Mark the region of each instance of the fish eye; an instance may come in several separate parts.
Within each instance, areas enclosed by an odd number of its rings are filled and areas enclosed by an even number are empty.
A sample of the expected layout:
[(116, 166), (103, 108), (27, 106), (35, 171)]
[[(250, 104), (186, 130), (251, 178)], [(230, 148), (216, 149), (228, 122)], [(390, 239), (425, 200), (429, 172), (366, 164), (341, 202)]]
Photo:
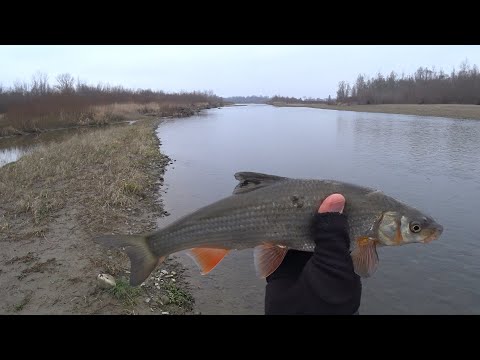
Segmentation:
[(418, 222), (415, 221), (410, 223), (410, 229), (413, 233), (417, 233), (421, 231), (421, 226), (419, 222)]

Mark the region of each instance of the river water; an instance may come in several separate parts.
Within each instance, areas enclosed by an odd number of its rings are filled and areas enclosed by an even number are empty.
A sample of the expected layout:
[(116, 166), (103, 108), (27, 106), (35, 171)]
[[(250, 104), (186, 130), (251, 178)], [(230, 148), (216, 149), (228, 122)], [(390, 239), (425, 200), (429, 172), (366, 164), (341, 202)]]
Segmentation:
[[(380, 265), (373, 277), (363, 281), (361, 314), (480, 314), (480, 219), (477, 208), (480, 201), (480, 121), (387, 114), (350, 112), (304, 108), (277, 108), (265, 105), (250, 105), (207, 110), (194, 117), (170, 120), (161, 124), (157, 131), (162, 143), (161, 150), (177, 161), (167, 168), (162, 196), (166, 209), (171, 215), (158, 221), (159, 228), (194, 210), (230, 194), (237, 183), (233, 176), (236, 171), (254, 171), (301, 178), (325, 178), (341, 180), (377, 188), (426, 212), (444, 226), (444, 232), (440, 240), (426, 245), (416, 244), (395, 248), (379, 248)], [(256, 278), (251, 250), (230, 253), (209, 275), (202, 276), (189, 257), (182, 255), (176, 256), (185, 265), (196, 300), (196, 310), (206, 314), (263, 314), (265, 281)], [(59, 141), (90, 129), (59, 131), (29, 136), (0, 139), (0, 167), (17, 159), (40, 144)]]
[[(238, 171), (254, 171), (292, 177), (333, 179), (351, 182), (379, 189), (429, 214), (445, 227), (441, 240), (426, 245), (418, 244), (379, 250), (380, 264), (374, 276), (363, 281), (362, 314), (480, 314), (480, 246), (478, 205), (480, 201), (480, 121), (387, 114), (350, 112), (305, 108), (278, 108), (266, 105), (248, 105), (209, 110), (197, 116), (168, 121), (160, 125), (157, 132), (162, 142), (161, 150), (176, 161), (166, 170), (163, 199), (166, 209), (171, 215), (158, 221), (159, 228), (194, 210), (231, 194), (236, 182), (232, 175)], [(230, 253), (210, 274), (202, 276), (190, 258), (182, 254), (177, 256), (186, 268), (196, 301), (196, 310), (206, 314), (263, 314), (265, 281), (256, 278), (251, 250)]]

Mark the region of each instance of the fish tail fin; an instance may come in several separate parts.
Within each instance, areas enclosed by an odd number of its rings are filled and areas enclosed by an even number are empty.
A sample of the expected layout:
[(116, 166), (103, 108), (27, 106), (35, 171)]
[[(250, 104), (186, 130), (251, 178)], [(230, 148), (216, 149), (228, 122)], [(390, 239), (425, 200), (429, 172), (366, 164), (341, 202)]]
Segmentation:
[(149, 245), (148, 236), (134, 235), (106, 235), (97, 237), (93, 240), (97, 243), (109, 248), (117, 248), (125, 251), (129, 257), (131, 265), (130, 278), (130, 286), (137, 286), (144, 282), (159, 263), (164, 260), (165, 256), (160, 257), (154, 254)]

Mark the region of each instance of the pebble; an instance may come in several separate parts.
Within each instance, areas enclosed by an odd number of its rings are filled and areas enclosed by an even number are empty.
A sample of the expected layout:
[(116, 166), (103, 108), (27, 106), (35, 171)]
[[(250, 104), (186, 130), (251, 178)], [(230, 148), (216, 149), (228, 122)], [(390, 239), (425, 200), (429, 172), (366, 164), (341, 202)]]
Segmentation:
[(166, 305), (170, 303), (170, 300), (168, 296), (166, 295), (162, 295), (160, 298), (161, 303), (164, 305)]
[(176, 282), (176, 280), (172, 278), (171, 280), (172, 282)]
[(167, 271), (163, 269), (161, 271), (162, 274), (168, 274), (168, 271)]
[(163, 312), (162, 310), (161, 315), (169, 315), (169, 312)]
[(150, 304), (151, 298), (146, 298), (145, 301), (148, 305), (149, 302)]
[(97, 280), (100, 287), (105, 289), (114, 287), (115, 285), (116, 287), (116, 282), (114, 277), (108, 274), (100, 274), (97, 276)]
[(174, 271), (171, 272), (172, 275), (176, 275), (176, 272)]

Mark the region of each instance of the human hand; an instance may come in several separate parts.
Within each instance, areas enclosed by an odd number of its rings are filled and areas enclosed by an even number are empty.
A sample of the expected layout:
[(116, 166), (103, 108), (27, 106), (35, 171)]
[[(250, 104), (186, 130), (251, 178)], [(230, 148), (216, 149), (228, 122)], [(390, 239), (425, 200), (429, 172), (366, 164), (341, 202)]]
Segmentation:
[(345, 205), (346, 200), (345, 199), (343, 195), (335, 193), (328, 196), (321, 204), (318, 210), (318, 213), (337, 212), (342, 213)]
[(361, 285), (360, 278), (355, 274), (349, 249), (350, 243), (347, 218), (343, 213), (346, 201), (342, 194), (331, 194), (321, 204), (312, 222), (312, 236), (316, 245), (313, 253), (293, 250), (289, 250), (282, 263), (276, 271), (267, 278), (267, 283), (265, 302), (265, 314), (352, 314), (356, 312), (360, 304), (361, 292)]

